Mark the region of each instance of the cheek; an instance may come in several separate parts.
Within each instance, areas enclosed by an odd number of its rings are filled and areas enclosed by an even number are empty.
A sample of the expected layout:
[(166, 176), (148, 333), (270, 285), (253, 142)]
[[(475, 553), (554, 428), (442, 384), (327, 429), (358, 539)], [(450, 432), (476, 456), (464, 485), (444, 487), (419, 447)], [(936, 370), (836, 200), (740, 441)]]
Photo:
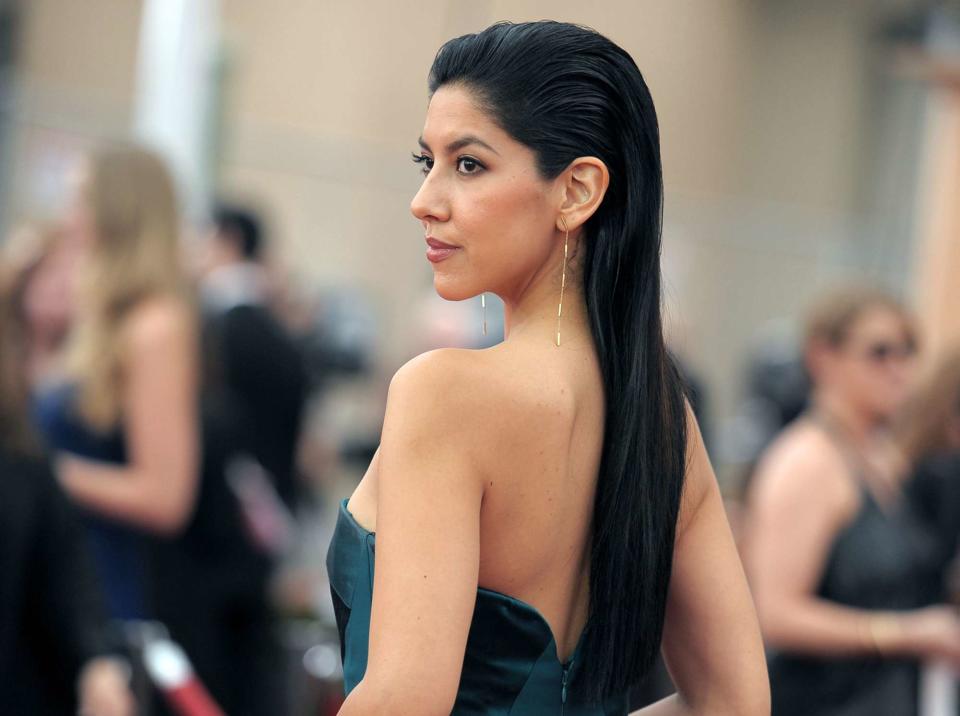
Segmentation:
[(518, 178), (488, 184), (482, 191), (471, 196), (463, 204), (459, 222), (469, 253), (480, 263), (486, 266), (508, 263), (512, 265), (523, 265), (541, 258), (543, 253), (542, 241), (537, 240), (551, 224), (543, 190), (528, 180)]
[(831, 373), (834, 380), (842, 384), (859, 387), (863, 384), (869, 382), (869, 376), (867, 376), (862, 366), (856, 361), (850, 358), (841, 357), (833, 364)]
[(906, 377), (900, 370), (887, 366), (877, 367), (871, 366), (870, 373), (864, 376), (863, 387), (865, 391), (875, 403), (885, 406), (898, 403), (906, 396), (908, 387)]
[(889, 382), (882, 373), (876, 367), (860, 361), (850, 359), (843, 362), (837, 376), (840, 383), (846, 385), (846, 390), (850, 391), (857, 401), (869, 405), (877, 405), (887, 402), (889, 391)]

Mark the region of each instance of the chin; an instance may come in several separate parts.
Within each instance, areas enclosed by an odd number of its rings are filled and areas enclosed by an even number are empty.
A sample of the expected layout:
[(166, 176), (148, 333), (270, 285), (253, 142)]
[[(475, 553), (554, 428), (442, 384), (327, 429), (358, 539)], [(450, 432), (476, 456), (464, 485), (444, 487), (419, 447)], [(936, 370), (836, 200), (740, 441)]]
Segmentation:
[(462, 301), (477, 296), (480, 292), (464, 281), (459, 281), (435, 271), (434, 280), (434, 287), (438, 295), (442, 298), (449, 301)]

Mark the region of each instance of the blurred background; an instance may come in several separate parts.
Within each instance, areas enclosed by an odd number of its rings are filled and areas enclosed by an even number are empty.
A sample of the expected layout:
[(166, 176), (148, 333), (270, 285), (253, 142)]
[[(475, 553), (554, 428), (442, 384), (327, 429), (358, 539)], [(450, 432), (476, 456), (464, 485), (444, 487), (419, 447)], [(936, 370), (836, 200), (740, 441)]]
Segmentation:
[(415, 354), (442, 345), (479, 346), (500, 340), (503, 324), (491, 299), (490, 336), (480, 335), (480, 300), (448, 305), (432, 294), (432, 272), (420, 253), (421, 228), (408, 209), (421, 177), (410, 161), (427, 104), (426, 74), (442, 42), (501, 20), (557, 19), (591, 25), (634, 56), (653, 94), (659, 117), (665, 178), (664, 267), (670, 343), (696, 388), (699, 415), (722, 488), (734, 501), (763, 447), (804, 405), (809, 383), (801, 361), (802, 315), (825, 290), (852, 280), (880, 286), (915, 312), (922, 367), (933, 367), (960, 335), (960, 3), (899, 0), (654, 0), (587, 3), (558, 0), (374, 2), (210, 0), (0, 0), (0, 236), (13, 237), (26, 226), (59, 221), (70, 212), (75, 166), (95, 148), (131, 140), (161, 155), (175, 180), (187, 264), (202, 264), (208, 234), (217, 228), (215, 207), (240, 207), (258, 222), (269, 308), (302, 354), (305, 376), (296, 455), (296, 497), (285, 501), (295, 536), (271, 566), (270, 599), (279, 614), (290, 713), (321, 713), (340, 664), (323, 561), (338, 500), (351, 492), (377, 445), (387, 383), (394, 370)]

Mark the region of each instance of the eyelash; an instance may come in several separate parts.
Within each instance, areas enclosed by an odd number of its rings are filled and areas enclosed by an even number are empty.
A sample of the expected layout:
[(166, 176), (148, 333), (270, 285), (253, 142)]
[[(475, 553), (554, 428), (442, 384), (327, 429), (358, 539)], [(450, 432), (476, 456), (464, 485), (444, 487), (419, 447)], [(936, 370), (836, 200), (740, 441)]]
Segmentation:
[[(464, 176), (471, 176), (479, 173), (487, 168), (481, 162), (473, 157), (467, 156), (461, 156), (457, 158), (458, 172)], [(425, 176), (433, 167), (434, 163), (434, 159), (424, 154), (412, 153), (412, 162), (424, 165), (421, 171)], [(463, 162), (468, 162), (477, 168), (473, 171), (460, 171), (459, 167)]]
[(412, 159), (414, 163), (424, 165), (421, 170), (421, 171), (425, 176), (433, 166), (433, 159), (423, 154), (412, 153)]

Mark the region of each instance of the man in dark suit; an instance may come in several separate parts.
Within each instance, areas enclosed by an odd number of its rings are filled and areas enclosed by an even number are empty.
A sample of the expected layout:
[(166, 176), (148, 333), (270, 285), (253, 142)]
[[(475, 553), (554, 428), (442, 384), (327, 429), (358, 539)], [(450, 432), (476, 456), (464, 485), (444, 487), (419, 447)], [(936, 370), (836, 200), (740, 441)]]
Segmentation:
[(307, 386), (305, 367), (301, 352), (267, 305), (268, 281), (262, 262), (264, 248), (260, 222), (251, 211), (221, 204), (215, 212), (215, 230), (209, 240), (207, 271), (201, 282), (201, 297), (205, 318), (205, 341), (207, 378), (210, 383), (229, 392), (241, 414), (244, 441), (256, 459), (272, 477), (277, 491), (288, 506), (292, 506), (296, 495), (295, 458)]
[[(226, 713), (236, 716), (282, 715), (284, 684), (275, 619), (268, 595), (268, 585), (279, 543), (253, 528), (254, 517), (264, 501), (293, 508), (297, 491), (296, 454), (307, 384), (306, 373), (298, 347), (267, 306), (267, 275), (261, 263), (263, 248), (259, 222), (251, 212), (235, 207), (219, 206), (214, 213), (214, 229), (207, 240), (204, 274), (199, 283), (203, 339), (201, 408), (204, 458), (196, 512), (184, 535), (158, 549), (155, 564), (165, 576), (157, 601), (160, 616), (192, 661), (197, 672)], [(247, 502), (245, 490), (232, 479), (249, 475), (251, 464), (261, 480), (258, 505)], [(241, 462), (248, 467), (239, 471), (234, 466)]]

